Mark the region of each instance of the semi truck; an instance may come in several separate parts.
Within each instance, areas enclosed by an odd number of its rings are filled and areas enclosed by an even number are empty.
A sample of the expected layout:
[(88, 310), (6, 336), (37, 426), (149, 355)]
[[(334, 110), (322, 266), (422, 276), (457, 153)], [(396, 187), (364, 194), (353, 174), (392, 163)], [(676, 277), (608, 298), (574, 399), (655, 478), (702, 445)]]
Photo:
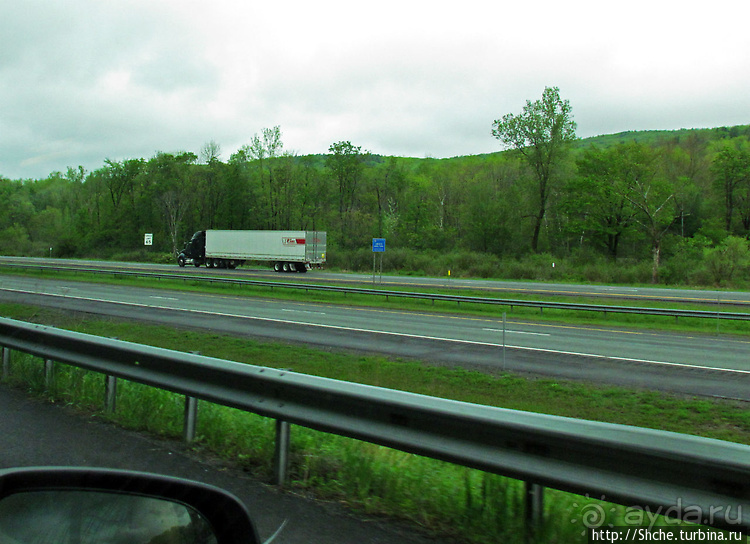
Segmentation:
[(205, 266), (212, 268), (226, 268), (233, 269), (248, 261), (270, 262), (276, 272), (304, 272), (313, 267), (320, 267), (326, 262), (326, 231), (282, 231), (260, 230), (203, 230), (195, 233), (178, 256), (176, 261), (182, 267), (191, 262), (195, 267)]

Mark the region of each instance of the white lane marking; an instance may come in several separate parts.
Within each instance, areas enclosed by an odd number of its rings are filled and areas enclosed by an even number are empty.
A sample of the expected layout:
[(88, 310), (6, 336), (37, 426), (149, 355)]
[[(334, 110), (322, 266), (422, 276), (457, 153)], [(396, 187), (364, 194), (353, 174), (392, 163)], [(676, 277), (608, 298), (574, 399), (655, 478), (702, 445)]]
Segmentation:
[(283, 309), (280, 311), (284, 312), (297, 313), (307, 314), (320, 315), (326, 315), (326, 312), (312, 311), (293, 309)]
[(148, 297), (150, 298), (160, 300), (177, 301), (180, 299), (173, 297), (153, 296)]
[[(454, 343), (513, 349), (542, 353), (577, 356), (657, 365), (682, 368), (717, 371), (746, 375), (750, 375), (750, 370), (746, 370), (660, 361), (593, 354), (509, 345), (476, 341), (384, 331), (304, 322), (217, 312), (211, 312), (203, 310), (185, 309), (163, 306), (157, 306), (137, 303), (54, 294), (42, 294), (48, 296), (96, 302), (101, 302), (129, 306), (177, 311), (207, 315), (212, 315), (284, 324), (299, 325), (329, 329), (412, 338), (441, 341)], [(0, 287), (0, 291), (30, 293), (26, 291)]]
[(549, 333), (541, 333), (521, 331), (512, 330), (508, 330), (489, 328), (483, 328), (482, 331), (492, 332), (496, 332), (500, 333), (504, 332), (512, 334), (520, 334), (540, 336), (549, 337), (552, 335)]

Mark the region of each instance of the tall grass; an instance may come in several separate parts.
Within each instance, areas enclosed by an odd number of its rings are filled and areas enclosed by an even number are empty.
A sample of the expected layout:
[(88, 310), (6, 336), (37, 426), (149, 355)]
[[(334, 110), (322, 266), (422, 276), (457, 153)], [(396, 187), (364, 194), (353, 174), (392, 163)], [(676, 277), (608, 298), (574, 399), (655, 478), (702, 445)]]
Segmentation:
[[(634, 285), (652, 283), (652, 259), (621, 258), (614, 260), (595, 252), (582, 250), (563, 256), (546, 253), (528, 255), (521, 257), (500, 257), (494, 254), (466, 251), (445, 252), (425, 250), (420, 251), (404, 248), (392, 248), (382, 254), (382, 268), (384, 273), (439, 277), (446, 277), (450, 271), (451, 277), (472, 278), (493, 278), (509, 280), (517, 280)], [(720, 287), (746, 288), (750, 287), (750, 269), (747, 265), (747, 259), (738, 261), (734, 267), (719, 259), (728, 259), (719, 249), (700, 251), (679, 247), (666, 257), (659, 271), (660, 284), (702, 287)], [(367, 248), (355, 250), (338, 250), (329, 254), (327, 267), (337, 269), (358, 272), (370, 272), (373, 268), (372, 252)], [(380, 263), (379, 258), (376, 263), (379, 271)]]
[[(428, 532), (453, 535), (463, 541), (476, 543), (525, 542), (523, 483), (518, 481), (402, 452), (388, 448), (294, 426), (291, 447), (291, 486), (312, 492), (320, 497), (345, 503), (370, 516), (390, 516), (414, 522)], [(182, 433), (184, 396), (123, 380), (118, 381), (116, 411), (108, 413), (101, 410), (105, 380), (102, 375), (55, 362), (53, 383), (46, 384), (43, 360), (14, 352), (9, 383), (43, 396), (51, 401), (70, 404), (129, 429), (143, 430), (167, 438), (178, 439)], [(193, 448), (210, 451), (262, 478), (270, 479), (275, 427), (273, 420), (230, 408), (200, 401), (197, 435)], [(552, 496), (545, 502), (545, 517), (548, 522), (537, 531), (538, 542), (583, 542), (568, 527), (577, 497), (560, 493)]]

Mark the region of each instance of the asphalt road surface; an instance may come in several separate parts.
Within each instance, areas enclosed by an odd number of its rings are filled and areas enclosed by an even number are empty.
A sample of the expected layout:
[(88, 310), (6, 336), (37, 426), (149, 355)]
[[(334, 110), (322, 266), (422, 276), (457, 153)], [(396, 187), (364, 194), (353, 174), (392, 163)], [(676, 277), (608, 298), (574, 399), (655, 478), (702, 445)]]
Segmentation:
[(494, 372), (506, 370), (623, 385), (654, 388), (686, 393), (750, 400), (750, 339), (715, 335), (691, 335), (594, 327), (568, 326), (514, 322), (503, 323), (500, 318), (475, 318), (446, 314), (421, 313), (201, 294), (194, 293), (3, 276), (0, 280), (0, 300), (52, 306), (60, 308), (225, 332), (238, 335), (413, 358), (439, 364), (457, 365)]

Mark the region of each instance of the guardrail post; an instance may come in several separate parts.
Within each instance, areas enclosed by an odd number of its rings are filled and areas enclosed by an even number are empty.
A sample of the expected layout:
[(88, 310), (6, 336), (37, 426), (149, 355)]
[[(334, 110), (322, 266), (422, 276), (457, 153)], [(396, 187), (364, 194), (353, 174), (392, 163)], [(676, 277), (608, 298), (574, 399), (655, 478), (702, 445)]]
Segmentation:
[(290, 425), (287, 421), (276, 420), (276, 434), (274, 460), (274, 475), (276, 485), (283, 486), (286, 482), (288, 473), (289, 459), (290, 435)]
[(54, 362), (50, 359), (45, 359), (44, 363), (45, 381), (45, 390), (49, 391), (53, 387), (54, 383)]
[(538, 484), (525, 481), (525, 521), (528, 535), (533, 534), (534, 531), (541, 526), (543, 520), (544, 500), (544, 487)]
[(2, 349), (2, 380), (8, 380), (10, 373), (10, 364), (11, 352), (10, 348), (3, 346)]
[(105, 412), (110, 413), (115, 413), (116, 407), (117, 377), (110, 375), (105, 375), (105, 393), (104, 406)]
[(184, 424), (183, 435), (184, 441), (188, 443), (192, 442), (195, 438), (196, 432), (197, 416), (198, 398), (187, 396), (185, 398)]

